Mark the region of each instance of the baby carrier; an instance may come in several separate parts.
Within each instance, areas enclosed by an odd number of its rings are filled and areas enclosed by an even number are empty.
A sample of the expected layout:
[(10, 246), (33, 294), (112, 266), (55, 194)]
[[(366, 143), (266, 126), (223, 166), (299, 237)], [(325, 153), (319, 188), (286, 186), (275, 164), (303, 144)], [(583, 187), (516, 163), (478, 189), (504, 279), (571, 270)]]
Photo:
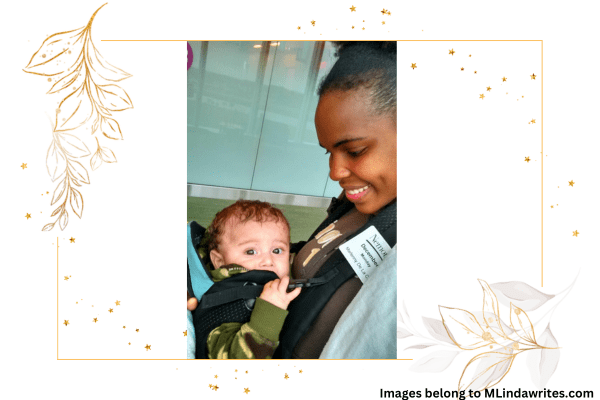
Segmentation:
[[(211, 331), (225, 322), (249, 322), (255, 299), (262, 291), (264, 284), (278, 278), (272, 271), (251, 271), (233, 276), (217, 283), (213, 283), (209, 270), (198, 257), (197, 249), (205, 229), (195, 222), (191, 222), (188, 226), (188, 293), (199, 300), (198, 306), (193, 313), (193, 319), (196, 330), (196, 358), (207, 358), (206, 340)], [(280, 335), (280, 344), (274, 353), (274, 358), (290, 358), (299, 339), (305, 334), (330, 298), (341, 285), (356, 275), (340, 250), (336, 249), (334, 254), (312, 279), (295, 281), (297, 286), (303, 288), (301, 293), (288, 307), (289, 312)], [(396, 225), (397, 217), (395, 201), (382, 210), (349, 238), (349, 240), (374, 225), (391, 248), (396, 244)], [(328, 210), (329, 216), (314, 232), (309, 240), (331, 223), (341, 217), (353, 207), (352, 202), (334, 200)], [(305, 241), (291, 247), (293, 252), (302, 247)]]

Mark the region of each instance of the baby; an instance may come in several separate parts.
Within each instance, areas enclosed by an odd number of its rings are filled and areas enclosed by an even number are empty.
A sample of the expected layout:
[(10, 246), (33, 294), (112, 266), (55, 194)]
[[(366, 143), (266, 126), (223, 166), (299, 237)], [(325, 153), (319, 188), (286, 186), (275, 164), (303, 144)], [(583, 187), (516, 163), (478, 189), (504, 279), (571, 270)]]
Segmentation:
[(279, 335), (288, 312), (287, 308), (290, 302), (300, 294), (300, 288), (287, 292), (290, 268), (290, 227), (282, 212), (268, 203), (257, 201), (240, 200), (218, 213), (208, 229), (209, 239), (208, 250), (211, 261), (215, 269), (212, 273), (213, 281), (218, 282), (236, 274), (254, 270), (273, 271), (279, 278), (265, 284), (262, 292), (256, 300), (249, 322), (243, 324), (235, 322), (225, 323), (216, 328), (208, 334), (207, 345), (208, 357), (213, 359), (270, 358), (279, 344)]

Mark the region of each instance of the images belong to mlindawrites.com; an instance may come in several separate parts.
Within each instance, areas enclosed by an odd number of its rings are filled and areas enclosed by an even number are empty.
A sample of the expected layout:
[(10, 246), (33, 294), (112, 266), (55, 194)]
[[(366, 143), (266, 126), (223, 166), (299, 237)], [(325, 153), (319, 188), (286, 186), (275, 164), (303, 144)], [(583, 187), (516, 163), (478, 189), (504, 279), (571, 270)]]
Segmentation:
[(478, 398), (482, 397), (482, 392), (484, 398), (504, 399), (511, 398), (524, 398), (529, 399), (536, 398), (575, 398), (580, 399), (593, 398), (593, 391), (589, 390), (570, 390), (570, 391), (546, 389), (540, 390), (510, 390), (494, 388), (490, 388), (479, 391), (469, 389), (465, 390), (431, 390), (427, 388), (423, 391), (418, 390), (414, 391), (404, 390), (388, 390), (380, 389), (380, 398), (399, 398), (405, 400), (416, 398), (449, 398), (465, 400), (467, 396), (470, 398)]

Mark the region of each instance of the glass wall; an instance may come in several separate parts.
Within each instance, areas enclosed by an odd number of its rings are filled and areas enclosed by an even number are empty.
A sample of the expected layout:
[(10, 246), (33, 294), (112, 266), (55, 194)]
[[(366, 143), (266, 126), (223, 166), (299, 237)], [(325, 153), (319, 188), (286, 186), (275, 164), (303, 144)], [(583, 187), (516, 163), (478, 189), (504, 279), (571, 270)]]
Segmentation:
[(330, 43), (318, 42), (252, 42), (190, 42), (194, 55), (194, 61), (188, 72), (188, 183), (196, 184), (326, 197), (337, 196), (341, 191), (339, 185), (328, 178), (328, 157), (319, 145), (314, 125), (314, 116), (318, 98), (316, 92), (318, 84), (332, 66), (335, 52)]

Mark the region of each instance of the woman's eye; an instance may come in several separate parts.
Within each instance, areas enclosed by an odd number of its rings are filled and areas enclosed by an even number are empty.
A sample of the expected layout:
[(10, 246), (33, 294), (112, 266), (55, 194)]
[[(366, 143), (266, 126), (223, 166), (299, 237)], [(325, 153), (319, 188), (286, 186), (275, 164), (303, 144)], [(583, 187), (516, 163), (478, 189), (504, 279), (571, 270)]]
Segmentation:
[(353, 151), (348, 151), (348, 154), (352, 157), (357, 157), (365, 151), (365, 149), (359, 149), (361, 150)]
[(245, 253), (245, 254), (250, 255), (255, 255), (256, 253), (256, 251), (254, 250), (247, 250)]

